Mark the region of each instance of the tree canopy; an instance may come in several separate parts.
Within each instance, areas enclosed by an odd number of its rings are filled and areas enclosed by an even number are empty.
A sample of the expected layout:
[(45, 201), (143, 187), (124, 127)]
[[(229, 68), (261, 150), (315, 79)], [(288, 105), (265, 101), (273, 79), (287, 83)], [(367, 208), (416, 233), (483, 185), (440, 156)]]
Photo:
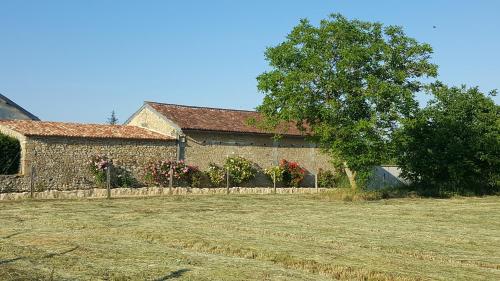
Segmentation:
[(112, 110), (111, 114), (107, 121), (108, 124), (111, 125), (117, 125), (119, 121), (116, 115), (115, 110)]
[(436, 83), (429, 88), (434, 97), (424, 109), (417, 113), (415, 117), (405, 120), (403, 126), (395, 135), (396, 159), (402, 170), (405, 177), (425, 188), (425, 191), (440, 194), (448, 192), (464, 194), (470, 193), (477, 194), (491, 193), (497, 191), (500, 184), (500, 106), (496, 105), (492, 99), (480, 92), (478, 88), (454, 87), (448, 87), (440, 83)]
[(265, 96), (262, 104), (257, 108), (265, 117), (264, 125), (270, 127), (275, 126), (284, 121), (292, 121), (309, 134), (310, 138), (327, 151), (335, 162), (344, 164), (356, 172), (365, 172), (386, 160), (393, 133), (403, 118), (414, 115), (418, 108), (414, 95), (425, 86), (421, 78), (437, 76), (437, 66), (429, 61), (433, 50), (430, 45), (418, 42), (406, 35), (401, 27), (348, 19), (338, 14), (333, 14), (316, 26), (304, 19), (296, 26), (281, 44), (267, 49), (265, 55), (271, 69), (258, 76), (258, 88)]

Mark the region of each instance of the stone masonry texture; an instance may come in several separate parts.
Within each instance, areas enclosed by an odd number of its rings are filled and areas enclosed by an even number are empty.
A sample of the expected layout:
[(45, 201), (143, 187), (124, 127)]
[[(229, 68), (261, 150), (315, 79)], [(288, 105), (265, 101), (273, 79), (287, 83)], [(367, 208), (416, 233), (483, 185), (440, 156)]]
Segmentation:
[[(222, 166), (228, 156), (241, 156), (253, 162), (261, 170), (278, 164), (281, 159), (298, 162), (307, 172), (303, 185), (309, 187), (314, 186), (314, 176), (319, 168), (328, 169), (333, 169), (328, 156), (313, 144), (306, 141), (305, 136), (295, 135), (283, 135), (278, 141), (274, 140), (272, 134), (253, 133), (249, 132), (244, 133), (203, 130), (183, 129), (177, 124), (155, 110), (147, 104), (127, 121), (127, 125), (134, 125), (166, 134), (173, 137), (185, 135), (186, 141), (179, 153), (188, 164), (197, 166), (202, 170), (206, 170), (211, 162)], [(270, 186), (269, 180), (262, 172), (248, 185), (257, 186)], [(229, 125), (234, 121), (228, 120)], [(208, 118), (205, 122), (211, 122)], [(188, 123), (190, 119), (186, 117)]]
[(188, 164), (197, 166), (205, 171), (211, 162), (222, 166), (228, 156), (241, 156), (253, 162), (261, 171), (253, 182), (247, 186), (268, 186), (273, 185), (262, 172), (263, 169), (276, 165), (283, 159), (297, 162), (308, 172), (302, 185), (306, 187), (314, 187), (314, 176), (320, 168), (333, 169), (328, 156), (313, 144), (306, 141), (305, 137), (297, 135), (284, 135), (276, 141), (271, 134), (182, 129), (166, 117), (154, 111), (150, 106), (146, 105), (128, 121), (126, 125), (133, 125), (174, 138), (186, 136), (186, 143), (178, 146), (179, 140), (102, 138), (57, 136), (26, 136), (0, 125), (0, 132), (18, 138), (21, 144), (21, 159), (20, 176), (0, 176), (0, 192), (11, 192), (16, 185), (18, 191), (28, 191), (31, 183), (31, 169), (35, 169), (34, 184), (35, 191), (90, 189), (95, 187), (94, 179), (89, 170), (89, 161), (93, 155), (104, 155), (113, 160), (114, 164), (130, 172), (139, 183), (144, 184), (145, 165), (160, 160), (174, 160), (179, 157), (184, 159)]
[[(205, 171), (210, 163), (214, 163), (222, 166), (228, 156), (241, 156), (255, 163), (261, 170), (278, 164), (281, 159), (298, 162), (307, 172), (303, 185), (309, 187), (314, 186), (314, 175), (319, 168), (328, 169), (332, 169), (328, 156), (323, 153), (313, 144), (307, 143), (303, 137), (296, 137), (284, 136), (278, 141), (274, 141), (271, 135), (225, 133), (221, 132), (193, 131), (183, 130), (187, 137), (187, 142), (184, 149), (185, 160), (189, 164), (197, 166)], [(250, 185), (265, 186), (271, 184), (266, 176), (261, 173), (257, 177)]]
[(86, 189), (95, 187), (93, 176), (89, 170), (89, 161), (93, 155), (104, 155), (113, 160), (114, 164), (129, 171), (139, 182), (144, 184), (145, 166), (152, 161), (167, 159), (174, 159), (176, 155), (176, 141), (150, 140), (132, 140), (110, 139), (76, 138), (52, 137), (27, 137), (23, 142), (23, 152), (22, 170), (24, 174), (18, 177), (8, 176), (0, 176), (0, 186), (6, 187), (11, 186), (14, 181), (18, 184), (18, 191), (25, 191), (29, 188), (31, 176), (31, 166), (35, 169), (34, 186), (36, 191)]

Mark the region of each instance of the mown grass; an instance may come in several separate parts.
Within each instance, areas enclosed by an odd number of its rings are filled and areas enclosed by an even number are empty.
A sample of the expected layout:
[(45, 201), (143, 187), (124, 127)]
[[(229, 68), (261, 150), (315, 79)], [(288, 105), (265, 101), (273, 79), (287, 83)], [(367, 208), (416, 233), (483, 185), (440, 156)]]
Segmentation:
[(335, 195), (221, 195), (217, 196), (186, 196), (154, 198), (78, 201), (29, 201), (0, 203), (0, 280), (440, 280), (500, 280), (500, 197), (441, 199), (398, 199), (371, 201), (336, 200)]

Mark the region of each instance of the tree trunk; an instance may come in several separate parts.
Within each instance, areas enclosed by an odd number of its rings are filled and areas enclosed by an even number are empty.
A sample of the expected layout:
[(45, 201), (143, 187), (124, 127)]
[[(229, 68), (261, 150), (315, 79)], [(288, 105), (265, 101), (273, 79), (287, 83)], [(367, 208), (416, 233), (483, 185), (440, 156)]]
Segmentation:
[(356, 171), (352, 171), (348, 166), (347, 163), (344, 163), (344, 169), (348, 178), (352, 189), (355, 190), (357, 189), (356, 176)]

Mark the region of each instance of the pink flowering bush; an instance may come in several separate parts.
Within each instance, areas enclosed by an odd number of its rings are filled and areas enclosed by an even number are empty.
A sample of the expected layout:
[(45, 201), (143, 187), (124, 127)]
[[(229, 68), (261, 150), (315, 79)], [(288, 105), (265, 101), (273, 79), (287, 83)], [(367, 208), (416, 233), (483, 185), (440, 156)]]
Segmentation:
[(151, 163), (146, 167), (146, 179), (150, 184), (154, 184), (158, 186), (168, 186), (170, 181), (171, 174), (175, 184), (186, 184), (190, 186), (199, 186), (199, 183), (201, 175), (201, 171), (197, 167), (185, 164), (183, 160), (179, 161), (165, 160), (155, 162)]
[(106, 172), (113, 163), (112, 160), (108, 159), (106, 156), (102, 155), (96, 155), (91, 158), (91, 159), (88, 164), (89, 165), (89, 169), (92, 174), (93, 175), (97, 185), (99, 186), (103, 186), (106, 182)]
[(181, 175), (181, 181), (189, 186), (194, 187), (202, 187), (203, 182), (205, 178), (205, 174), (201, 171), (200, 171), (198, 167), (189, 165), (186, 165), (183, 169)]
[(99, 187), (103, 187), (106, 185), (107, 175), (107, 170), (110, 169), (110, 181), (111, 187), (124, 187), (128, 188), (141, 186), (138, 182), (134, 177), (133, 174), (124, 167), (114, 165), (113, 160), (103, 155), (96, 155), (90, 158), (88, 165), (90, 171), (94, 177), (96, 185)]

